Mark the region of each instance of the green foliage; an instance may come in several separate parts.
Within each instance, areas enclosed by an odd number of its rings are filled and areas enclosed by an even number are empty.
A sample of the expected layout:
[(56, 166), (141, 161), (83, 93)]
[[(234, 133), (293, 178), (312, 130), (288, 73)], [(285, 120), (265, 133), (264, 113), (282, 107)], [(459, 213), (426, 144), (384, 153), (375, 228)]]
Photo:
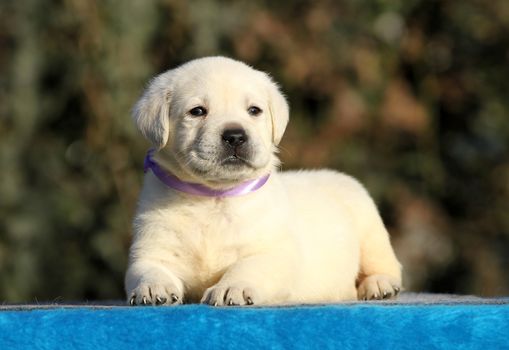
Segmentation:
[(169, 0), (136, 1), (20, 0), (0, 2), (0, 300), (8, 301), (110, 299), (123, 297), (123, 277), (130, 238), (130, 223), (142, 178), (141, 163), (148, 144), (137, 134), (129, 118), (130, 109), (150, 77), (194, 57), (220, 54), (237, 58), (271, 73), (281, 84), (292, 106), (292, 121), (282, 145), (281, 156), (286, 168), (328, 166), (360, 177), (374, 195), (391, 232), (396, 250), (404, 265), (408, 289), (493, 295), (509, 293), (508, 269), (509, 217), (507, 210), (509, 191), (509, 127), (507, 93), (509, 30), (509, 3), (505, 1), (374, 0), (368, 1), (303, 0), (290, 2), (253, 1)]

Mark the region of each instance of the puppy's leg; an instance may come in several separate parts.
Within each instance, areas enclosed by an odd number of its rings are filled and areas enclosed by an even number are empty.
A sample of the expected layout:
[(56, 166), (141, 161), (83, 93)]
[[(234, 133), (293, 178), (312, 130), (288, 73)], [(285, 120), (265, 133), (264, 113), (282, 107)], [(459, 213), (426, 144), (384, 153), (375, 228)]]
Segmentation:
[(281, 256), (273, 254), (261, 254), (242, 259), (229, 268), (217, 284), (207, 289), (201, 301), (203, 303), (216, 306), (227, 305), (246, 305), (274, 303), (278, 303), (287, 299), (290, 293), (293, 283), (290, 279), (296, 275), (295, 271), (290, 271), (292, 268), (288, 260), (282, 260)]
[(378, 213), (376, 213), (376, 218), (361, 240), (361, 253), (360, 272), (358, 280), (358, 298), (361, 300), (382, 299), (394, 297), (401, 291), (401, 266), (396, 257), (390, 243), (389, 236)]
[(127, 296), (127, 302), (131, 305), (167, 305), (182, 304), (184, 295), (184, 289), (182, 281), (178, 278), (167, 268), (156, 262), (145, 260), (140, 260), (133, 262), (129, 267), (125, 279), (125, 285)]

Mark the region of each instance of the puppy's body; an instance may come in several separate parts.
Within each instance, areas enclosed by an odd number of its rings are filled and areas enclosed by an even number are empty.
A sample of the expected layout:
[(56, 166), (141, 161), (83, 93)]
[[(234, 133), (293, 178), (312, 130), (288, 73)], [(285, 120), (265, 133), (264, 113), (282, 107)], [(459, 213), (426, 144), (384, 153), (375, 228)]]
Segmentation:
[[(380, 298), (396, 295), (400, 287), (400, 266), (394, 255), (385, 229), (374, 204), (362, 186), (349, 176), (331, 171), (276, 172), (275, 147), (286, 125), (285, 108), (271, 82), (252, 69), (240, 63), (224, 58), (197, 59), (194, 69), (178, 73), (192, 75), (197, 70), (209, 85), (219, 84), (218, 90), (228, 92), (217, 96), (217, 92), (209, 93), (210, 87), (196, 88), (196, 81), (188, 88), (181, 84), (182, 97), (178, 96), (177, 83), (173, 80), (171, 94), (181, 104), (174, 113), (182, 114), (193, 105), (185, 106), (185, 99), (197, 100), (198, 104), (208, 103), (207, 116), (199, 121), (177, 116), (159, 125), (167, 130), (167, 139), (155, 157), (157, 163), (183, 180), (201, 183), (213, 188), (228, 188), (235, 184), (268, 173), (272, 174), (266, 184), (254, 192), (234, 197), (206, 197), (180, 192), (167, 186), (151, 173), (147, 173), (134, 223), (134, 238), (130, 253), (130, 264), (126, 276), (126, 292), (131, 303), (170, 304), (184, 300), (192, 302), (202, 301), (214, 305), (230, 305), (328, 302), (360, 298)], [(238, 155), (246, 158), (246, 164), (236, 165), (221, 163), (223, 151), (218, 135), (233, 124), (245, 129), (249, 147)], [(246, 118), (241, 109), (249, 108), (253, 98), (267, 113), (265, 118)], [(158, 131), (147, 131), (143, 125), (151, 125), (143, 111), (137, 112), (137, 123), (146, 136)], [(215, 70), (224, 70), (222, 78), (218, 80), (209, 70), (213, 63)], [(234, 80), (225, 79), (224, 75), (231, 70), (237, 73)], [(153, 103), (142, 99), (137, 110)], [(151, 107), (156, 114), (160, 109)]]

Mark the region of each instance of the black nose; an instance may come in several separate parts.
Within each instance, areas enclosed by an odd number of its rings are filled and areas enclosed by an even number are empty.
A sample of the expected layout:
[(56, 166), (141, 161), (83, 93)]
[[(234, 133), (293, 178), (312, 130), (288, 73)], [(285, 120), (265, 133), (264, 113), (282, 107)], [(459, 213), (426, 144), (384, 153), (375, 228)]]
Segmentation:
[(238, 128), (234, 128), (236, 129), (227, 129), (223, 131), (222, 138), (223, 142), (232, 147), (236, 147), (240, 146), (249, 140), (246, 133), (244, 129)]

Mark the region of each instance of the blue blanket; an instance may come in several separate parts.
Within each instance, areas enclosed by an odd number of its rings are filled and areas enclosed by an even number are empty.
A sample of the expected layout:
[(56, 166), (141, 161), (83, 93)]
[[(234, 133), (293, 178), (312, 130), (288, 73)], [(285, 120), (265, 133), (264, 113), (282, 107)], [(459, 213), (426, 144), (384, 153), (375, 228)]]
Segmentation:
[(94, 305), (13, 306), (0, 308), (0, 349), (200, 349), (366, 349), (509, 349), (509, 308), (508, 299), (499, 299), (492, 302), (480, 301), (429, 302), (355, 303), (332, 305), (256, 308), (225, 307), (217, 308), (201, 305), (188, 305), (173, 307), (129, 307)]

